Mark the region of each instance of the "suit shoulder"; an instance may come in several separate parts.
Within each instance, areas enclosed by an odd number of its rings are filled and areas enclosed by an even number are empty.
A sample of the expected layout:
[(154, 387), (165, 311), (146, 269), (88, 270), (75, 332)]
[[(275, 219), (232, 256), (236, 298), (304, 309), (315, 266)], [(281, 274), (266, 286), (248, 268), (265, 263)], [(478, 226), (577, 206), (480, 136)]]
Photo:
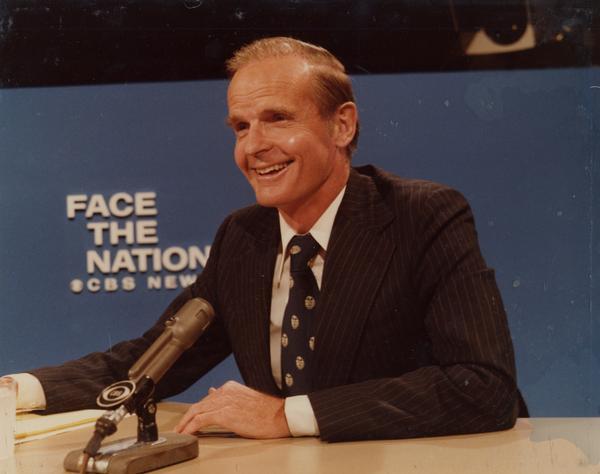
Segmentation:
[(231, 213), (226, 219), (228, 229), (227, 234), (230, 236), (234, 235), (238, 236), (246, 234), (257, 238), (264, 238), (269, 235), (274, 225), (278, 224), (277, 210), (273, 208), (268, 208), (255, 204), (237, 210)]
[(406, 210), (414, 210), (426, 208), (431, 206), (436, 207), (440, 204), (446, 204), (447, 205), (458, 202), (465, 204), (466, 200), (460, 192), (453, 188), (447, 185), (428, 180), (401, 177), (371, 165), (367, 165), (356, 169), (361, 175), (370, 177), (375, 187), (384, 200), (391, 206), (395, 208), (399, 207)]
[(228, 217), (232, 222), (240, 223), (242, 222), (251, 221), (256, 218), (264, 215), (269, 212), (269, 209), (261, 206), (257, 204), (253, 204), (236, 210), (231, 213)]

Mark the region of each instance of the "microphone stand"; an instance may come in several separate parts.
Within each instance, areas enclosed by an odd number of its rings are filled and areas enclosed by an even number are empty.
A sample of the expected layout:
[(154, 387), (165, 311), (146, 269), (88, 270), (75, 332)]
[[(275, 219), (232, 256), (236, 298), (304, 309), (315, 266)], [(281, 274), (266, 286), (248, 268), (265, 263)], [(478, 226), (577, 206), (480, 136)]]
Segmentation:
[[(154, 390), (154, 382), (147, 376), (140, 383), (133, 392), (118, 409), (107, 412), (97, 420), (94, 433), (84, 450), (75, 450), (68, 453), (63, 464), (66, 471), (84, 473), (133, 474), (146, 472), (198, 457), (198, 442), (195, 436), (173, 433), (164, 433), (159, 436), (156, 420), (157, 407), (152, 397)], [(118, 423), (129, 413), (135, 412), (138, 419), (137, 437), (126, 438), (101, 446), (102, 440), (116, 432)], [(118, 381), (112, 390), (114, 394), (123, 388)]]
[[(149, 471), (197, 457), (198, 453), (198, 444), (195, 436), (172, 433), (166, 433), (159, 437), (156, 422), (156, 405), (152, 397), (155, 385), (181, 355), (195, 343), (214, 317), (214, 310), (208, 301), (198, 298), (192, 298), (185, 303), (178, 312), (165, 322), (165, 330), (142, 355), (128, 372), (129, 379), (116, 382), (103, 390), (96, 401), (99, 406), (109, 409), (118, 408), (107, 412), (97, 420), (93, 436), (82, 452), (78, 450), (70, 452), (66, 457), (63, 464), (67, 471), (83, 473), (135, 474)], [(135, 413), (138, 418), (138, 429), (137, 438), (130, 438), (101, 446), (102, 440), (116, 432), (118, 423), (129, 413)]]

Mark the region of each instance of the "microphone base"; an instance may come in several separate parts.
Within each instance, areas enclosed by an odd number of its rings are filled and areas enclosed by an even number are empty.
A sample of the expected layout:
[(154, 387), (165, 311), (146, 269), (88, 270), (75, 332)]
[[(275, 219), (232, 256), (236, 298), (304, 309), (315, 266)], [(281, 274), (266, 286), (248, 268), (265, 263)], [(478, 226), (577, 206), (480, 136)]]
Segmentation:
[[(128, 438), (103, 445), (95, 457), (89, 459), (86, 472), (93, 473), (124, 474), (136, 474), (150, 471), (198, 457), (198, 440), (195, 436), (173, 433), (165, 433), (160, 435), (157, 441), (149, 442), (138, 442), (136, 437)], [(65, 470), (72, 472), (80, 472), (83, 459), (83, 454), (81, 450), (74, 450), (67, 454), (63, 463)]]

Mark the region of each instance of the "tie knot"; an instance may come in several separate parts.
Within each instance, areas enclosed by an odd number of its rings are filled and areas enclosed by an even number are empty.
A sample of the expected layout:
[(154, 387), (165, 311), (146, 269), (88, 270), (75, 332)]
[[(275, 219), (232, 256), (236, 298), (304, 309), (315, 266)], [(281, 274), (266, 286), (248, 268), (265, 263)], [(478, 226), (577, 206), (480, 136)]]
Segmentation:
[(320, 247), (320, 246), (312, 236), (310, 233), (303, 235), (295, 235), (290, 241), (288, 248), (291, 257), (291, 272), (298, 272), (305, 271), (308, 263), (317, 253)]

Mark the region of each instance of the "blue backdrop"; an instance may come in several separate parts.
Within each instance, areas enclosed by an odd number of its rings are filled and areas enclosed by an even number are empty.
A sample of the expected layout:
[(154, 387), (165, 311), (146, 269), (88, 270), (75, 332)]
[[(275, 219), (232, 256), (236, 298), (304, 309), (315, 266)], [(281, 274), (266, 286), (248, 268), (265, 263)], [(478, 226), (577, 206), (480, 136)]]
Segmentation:
[[(151, 324), (194, 271), (190, 262), (201, 262), (221, 220), (232, 210), (253, 202), (253, 194), (232, 161), (233, 136), (224, 124), (226, 81), (190, 82), (0, 90), (0, 374), (61, 362), (138, 335)], [(482, 248), (489, 265), (496, 269), (516, 348), (519, 384), (534, 416), (600, 416), (600, 326), (598, 315), (600, 241), (598, 235), (600, 176), (599, 167), (600, 69), (559, 70), (389, 75), (353, 77), (363, 127), (355, 164), (372, 163), (401, 175), (438, 180), (462, 190), (474, 208)], [(143, 210), (124, 217), (102, 215), (115, 193), (152, 193), (145, 217)], [(231, 358), (177, 399), (191, 401), (205, 394), (208, 387), (239, 376)], [(130, 234), (133, 244), (120, 237), (117, 245), (110, 245), (108, 231), (102, 231), (103, 242), (96, 246), (90, 224), (123, 229), (137, 221), (146, 226), (147, 236)], [(67, 218), (67, 195), (81, 203), (85, 194), (88, 207)], [(96, 264), (90, 274), (86, 268), (88, 252), (101, 258), (107, 251), (104, 274)], [(127, 201), (117, 200), (116, 213), (127, 214)], [(142, 251), (149, 269), (143, 271)]]

